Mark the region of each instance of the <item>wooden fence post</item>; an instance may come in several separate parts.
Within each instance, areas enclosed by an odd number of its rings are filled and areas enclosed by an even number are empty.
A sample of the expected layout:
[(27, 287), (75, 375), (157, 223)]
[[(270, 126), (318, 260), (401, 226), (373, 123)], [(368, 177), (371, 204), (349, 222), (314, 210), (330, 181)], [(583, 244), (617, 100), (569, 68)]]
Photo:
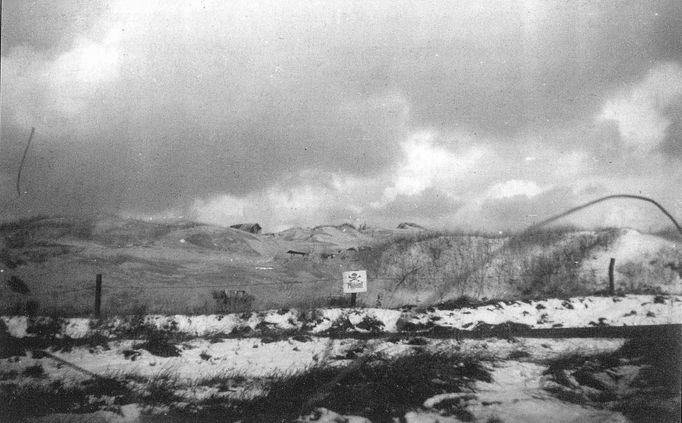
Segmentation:
[(351, 304), (350, 305), (351, 307), (355, 307), (356, 305), (357, 293), (351, 293), (351, 297), (350, 300)]
[(615, 258), (611, 258), (610, 261), (608, 273), (609, 279), (609, 291), (610, 295), (614, 295), (615, 291), (614, 276)]
[(95, 315), (99, 318), (101, 314), (101, 300), (102, 278), (102, 274), (97, 274), (96, 276), (95, 299)]

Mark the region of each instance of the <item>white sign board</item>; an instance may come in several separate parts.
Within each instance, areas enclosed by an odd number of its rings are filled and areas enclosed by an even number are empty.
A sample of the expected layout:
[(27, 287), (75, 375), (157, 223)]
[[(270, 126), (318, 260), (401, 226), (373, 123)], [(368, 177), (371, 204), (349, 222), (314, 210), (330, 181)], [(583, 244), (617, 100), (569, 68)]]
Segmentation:
[(358, 271), (353, 271), (343, 272), (343, 293), (350, 293), (367, 292), (367, 278), (365, 270), (360, 270)]

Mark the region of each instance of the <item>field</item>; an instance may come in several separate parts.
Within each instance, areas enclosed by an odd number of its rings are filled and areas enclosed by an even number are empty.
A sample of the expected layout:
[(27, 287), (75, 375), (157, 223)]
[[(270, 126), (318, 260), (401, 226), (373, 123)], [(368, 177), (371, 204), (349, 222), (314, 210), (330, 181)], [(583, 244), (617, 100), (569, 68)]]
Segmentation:
[[(370, 291), (358, 297), (363, 306), (399, 307), (405, 305), (430, 305), (465, 297), (479, 299), (512, 299), (585, 295), (608, 289), (609, 258), (615, 258), (615, 290), (630, 293), (681, 293), (680, 268), (682, 257), (678, 242), (631, 230), (607, 229), (588, 232), (564, 227), (512, 236), (439, 232), (410, 229), (379, 230), (348, 225), (296, 228), (273, 234), (253, 234), (233, 229), (186, 222), (155, 223), (109, 217), (93, 219), (39, 218), (0, 225), (0, 278), (23, 284), (30, 292), (21, 295), (4, 283), (0, 288), (0, 314), (34, 313), (64, 316), (85, 316), (93, 313), (96, 274), (102, 274), (101, 312), (105, 315), (140, 313), (183, 314), (209, 314), (291, 307), (307, 308), (344, 305), (340, 274), (347, 270), (367, 269)], [(229, 295), (216, 298), (216, 291), (226, 291)]]
[[(85, 220), (43, 217), (1, 225), (0, 421), (81, 422), (201, 422), (224, 421), (412, 422), (679, 421), (682, 303), (680, 240), (625, 229), (581, 230), (566, 227), (508, 236), (404, 229), (384, 230), (347, 225), (298, 228), (274, 234), (257, 234), (189, 222), (155, 223), (108, 217)], [(341, 271), (360, 269), (368, 271), (369, 291), (358, 296), (358, 307), (351, 308), (341, 289)], [(94, 314), (95, 277), (101, 273), (103, 282), (100, 316)], [(608, 266), (615, 257), (613, 292), (609, 288)]]

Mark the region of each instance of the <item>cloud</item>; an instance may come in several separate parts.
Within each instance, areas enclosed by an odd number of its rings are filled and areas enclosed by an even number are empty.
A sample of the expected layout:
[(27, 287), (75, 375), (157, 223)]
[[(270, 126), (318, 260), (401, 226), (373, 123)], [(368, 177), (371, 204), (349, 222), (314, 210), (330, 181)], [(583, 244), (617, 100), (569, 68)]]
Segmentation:
[[(423, 11), (404, 19), (405, 28), (418, 27), (432, 38), (427, 46), (418, 44), (419, 40), (401, 40), (402, 50), (387, 54), (408, 56), (420, 51), (419, 61), (384, 65), (390, 72), (391, 78), (406, 89), (406, 94), (413, 103), (413, 114), (423, 123), (445, 128), (464, 128), (491, 135), (518, 133), (530, 128), (539, 128), (552, 123), (577, 119), (597, 111), (608, 92), (639, 77), (659, 55), (668, 57), (673, 54), (676, 42), (668, 38), (670, 31), (659, 26), (667, 23), (664, 18), (677, 7), (674, 1), (651, 2), (631, 8), (614, 3), (594, 2), (546, 2), (521, 1), (471, 4), (460, 8), (424, 7)], [(442, 19), (435, 19), (430, 13), (438, 14)]]
[[(253, 219), (270, 226), (311, 225), (359, 218), (378, 224), (422, 217), (435, 225), (488, 225), (494, 217), (521, 223), (525, 205), (563, 187), (600, 183), (608, 193), (620, 189), (648, 192), (666, 199), (680, 182), (679, 126), (680, 30), (674, 23), (682, 14), (677, 0), (635, 2), (627, 9), (616, 3), (515, 1), (460, 3), (413, 2), (219, 1), (113, 1), (83, 5), (82, 11), (70, 1), (43, 3), (10, 1), (3, 3), (0, 195), (11, 217), (43, 213), (87, 214), (101, 212), (149, 216), (189, 215), (218, 224)], [(15, 176), (31, 125), (37, 129), (22, 175), (22, 198), (12, 201)], [(502, 212), (482, 212), (482, 204)]]
[(112, 30), (101, 41), (95, 41), (82, 37), (75, 40), (71, 49), (52, 58), (47, 54), (23, 47), (12, 49), (2, 61), (3, 123), (20, 127), (40, 126), (49, 130), (53, 136), (68, 134), (91, 125), (89, 109), (97, 106), (93, 103), (118, 80), (121, 68), (120, 35)]
[[(194, 198), (224, 192), (237, 196), (264, 189), (291, 172), (307, 169), (321, 169), (361, 175), (380, 173), (399, 154), (396, 140), (402, 138), (409, 115), (409, 102), (394, 88), (368, 93), (345, 89), (339, 76), (331, 77), (318, 67), (332, 60), (324, 51), (303, 47), (312, 36), (304, 25), (295, 25), (296, 11), (284, 11), (283, 18), (290, 20), (290, 33), (278, 34), (278, 15), (235, 2), (235, 10), (221, 2), (206, 4), (214, 10), (210, 12), (191, 4), (169, 7), (147, 3), (141, 8), (127, 9), (132, 4), (112, 2), (110, 9), (93, 26), (107, 29), (99, 40), (79, 35), (62, 53), (49, 54), (27, 46), (16, 47), (3, 56), (2, 113), (3, 138), (9, 145), (2, 172), (11, 168), (11, 157), (20, 156), (25, 137), (21, 134), (33, 125), (37, 130), (34, 154), (48, 156), (55, 162), (65, 156), (76, 162), (69, 168), (61, 165), (50, 170), (38, 168), (32, 174), (50, 187), (29, 187), (29, 195), (34, 195), (33, 211), (47, 198), (72, 212), (83, 198), (100, 199), (99, 191), (115, 192), (83, 210), (140, 209), (155, 212), (192, 203)], [(80, 187), (64, 187), (63, 183), (80, 183)], [(240, 8), (246, 15), (234, 15)], [(350, 62), (341, 69), (355, 66)]]
[(346, 221), (359, 221), (392, 225), (403, 220), (418, 220), (425, 224), (444, 225), (437, 218), (445, 219), (461, 206), (457, 186), (469, 179), (468, 174), (484, 154), (484, 150), (479, 147), (467, 146), (455, 151), (436, 142), (443, 137), (435, 132), (417, 131), (401, 143), (402, 156), (395, 168), (386, 170), (378, 175), (355, 176), (348, 174), (304, 170), (281, 181), (266, 189), (243, 196), (219, 195), (207, 200), (197, 200), (193, 205), (190, 214), (199, 220), (223, 225), (242, 219), (255, 219), (267, 227), (305, 226), (311, 222), (336, 223)]
[(265, 192), (239, 197), (226, 194), (216, 196), (208, 200), (196, 200), (189, 213), (190, 218), (197, 221), (225, 226), (239, 223), (258, 222), (267, 230), (280, 230), (294, 226), (299, 226), (313, 215), (319, 214), (323, 204), (315, 200), (324, 200), (324, 193), (310, 186), (302, 186), (295, 189), (286, 191), (277, 191), (269, 190)]
[(371, 180), (339, 174), (330, 174), (326, 172), (304, 171), (263, 190), (240, 196), (221, 194), (205, 199), (197, 199), (188, 210), (189, 217), (199, 221), (226, 226), (245, 221), (256, 221), (269, 231), (276, 231), (295, 226), (311, 226), (322, 223), (332, 223), (354, 222), (362, 218), (368, 199), (375, 195)]
[[(534, 195), (518, 195), (499, 197), (489, 195), (477, 201), (469, 203), (454, 216), (453, 220), (460, 222), (460, 226), (478, 228), (483, 227), (490, 231), (522, 230), (571, 208), (602, 196), (605, 188), (598, 185), (587, 186), (582, 184), (571, 186), (559, 186), (548, 189)], [(635, 201), (613, 202), (604, 203), (566, 217), (554, 224), (573, 224), (584, 228), (599, 227), (630, 226), (643, 228), (660, 227), (667, 224), (656, 211)], [(488, 193), (495, 192), (495, 186)]]
[(677, 63), (662, 63), (651, 69), (642, 81), (618, 94), (615, 98), (609, 99), (604, 106), (599, 116), (600, 120), (611, 120), (617, 123), (623, 143), (638, 152), (648, 152), (656, 149), (666, 136), (666, 130), (672, 122), (665, 115), (665, 111), (672, 103), (680, 101), (682, 94), (682, 67)]
[(399, 196), (415, 196), (434, 186), (446, 189), (455, 187), (467, 173), (471, 171), (485, 154), (485, 150), (478, 146), (468, 146), (454, 152), (443, 146), (436, 143), (436, 134), (431, 131), (416, 132), (401, 144), (403, 154), (403, 158), (393, 173), (391, 185), (384, 190), (381, 200), (372, 204), (373, 207), (381, 207), (394, 200)]
[(4, 0), (2, 5), (3, 12), (1, 41), (2, 55), (6, 56), (7, 52), (17, 47), (30, 45), (41, 51), (49, 54), (54, 53), (70, 45), (74, 37), (87, 32), (100, 36), (99, 28), (93, 27), (93, 23), (100, 19), (108, 8), (107, 2), (97, 1), (54, 1), (48, 2), (17, 0)]
[(510, 180), (493, 185), (492, 187), (488, 189), (487, 196), (492, 199), (500, 199), (509, 198), (517, 196), (524, 196), (528, 198), (532, 198), (542, 192), (542, 190), (534, 181), (516, 180)]
[(545, 218), (569, 207), (575, 199), (570, 189), (566, 187), (560, 187), (530, 196), (526, 195), (518, 195), (502, 197), (489, 197), (482, 202), (479, 210), (481, 220), (488, 224), (485, 226), (500, 230), (510, 229), (515, 230), (522, 229), (540, 221)]
[(398, 223), (407, 221), (412, 222), (417, 222), (421, 225), (433, 228), (453, 226), (453, 222), (449, 220), (464, 203), (461, 199), (458, 199), (439, 189), (431, 187), (413, 195), (398, 195), (379, 209), (374, 209), (366, 210), (365, 214), (369, 219), (376, 220), (379, 216), (384, 225), (389, 226), (393, 226)]

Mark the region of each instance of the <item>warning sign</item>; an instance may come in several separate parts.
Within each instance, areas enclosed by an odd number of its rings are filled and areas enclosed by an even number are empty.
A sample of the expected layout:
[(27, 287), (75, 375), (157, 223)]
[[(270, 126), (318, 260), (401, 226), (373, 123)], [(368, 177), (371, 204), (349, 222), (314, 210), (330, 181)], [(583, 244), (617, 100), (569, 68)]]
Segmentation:
[(343, 293), (350, 293), (367, 292), (367, 278), (365, 270), (355, 271), (343, 272)]

